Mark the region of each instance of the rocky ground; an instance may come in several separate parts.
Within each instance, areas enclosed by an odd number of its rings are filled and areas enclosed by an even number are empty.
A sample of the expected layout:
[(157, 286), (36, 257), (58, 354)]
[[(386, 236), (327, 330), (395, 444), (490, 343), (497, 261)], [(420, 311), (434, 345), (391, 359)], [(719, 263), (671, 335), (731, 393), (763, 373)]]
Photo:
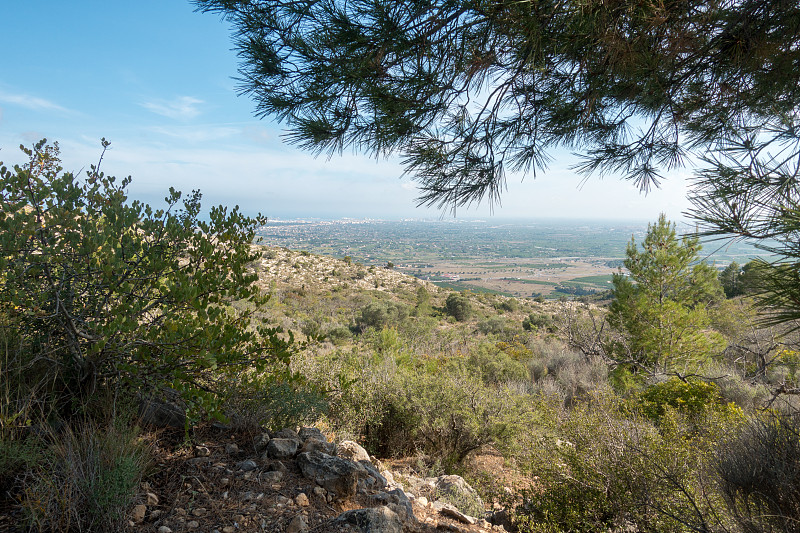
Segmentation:
[(138, 503), (133, 509), (128, 526), (131, 531), (167, 533), (308, 532), (419, 533), (440, 531), (471, 532), (504, 531), (503, 526), (489, 523), (501, 521), (502, 513), (484, 514), (484, 504), (472, 488), (458, 476), (422, 478), (391, 471), (354, 442), (331, 443), (317, 428), (287, 429), (272, 433), (231, 435), (223, 428), (209, 428), (203, 431), (198, 445), (181, 445), (179, 437), (162, 431), (154, 441), (157, 460), (154, 474), (143, 484)]

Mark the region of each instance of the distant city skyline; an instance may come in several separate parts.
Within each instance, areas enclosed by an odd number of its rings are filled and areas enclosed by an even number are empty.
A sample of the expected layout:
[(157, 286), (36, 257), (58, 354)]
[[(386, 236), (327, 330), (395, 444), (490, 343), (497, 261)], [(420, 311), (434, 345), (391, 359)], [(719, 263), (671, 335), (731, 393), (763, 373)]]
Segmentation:
[[(186, 192), (201, 189), (206, 207), (213, 204), (240, 205), (247, 214), (260, 212), (271, 218), (374, 218), (385, 219), (453, 217), (451, 212), (416, 207), (416, 186), (404, 173), (397, 157), (379, 161), (357, 154), (314, 157), (281, 141), (282, 127), (269, 120), (253, 118), (254, 102), (236, 94), (236, 59), (227, 25), (214, 15), (194, 13), (190, 2), (160, 2), (149, 0), (133, 3), (31, 1), (11, 3), (3, 9), (4, 26), (0, 42), (6, 52), (0, 72), (0, 160), (7, 165), (25, 161), (18, 145), (30, 145), (44, 137), (60, 143), (65, 170), (85, 170), (101, 156), (100, 137), (106, 137), (112, 144), (103, 161), (103, 171), (120, 177), (132, 175), (131, 196), (158, 206), (171, 186)], [(662, 211), (676, 221), (686, 209), (686, 171), (672, 172), (659, 189), (644, 197), (633, 184), (613, 177), (584, 179), (569, 170), (572, 160), (567, 153), (537, 178), (508, 175), (508, 188), (499, 206), (457, 209), (457, 217), (498, 219), (555, 218), (655, 220)]]

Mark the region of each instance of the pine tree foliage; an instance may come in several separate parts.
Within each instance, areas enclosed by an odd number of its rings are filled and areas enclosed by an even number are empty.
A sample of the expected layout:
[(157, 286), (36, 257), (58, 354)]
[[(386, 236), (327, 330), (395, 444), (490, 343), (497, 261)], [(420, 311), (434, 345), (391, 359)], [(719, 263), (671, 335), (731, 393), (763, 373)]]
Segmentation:
[(706, 263), (697, 261), (700, 247), (697, 237), (687, 236), (678, 240), (675, 227), (662, 214), (655, 224), (650, 225), (640, 250), (632, 238), (627, 250), (627, 257), (624, 264), (630, 275), (615, 274), (613, 281), (615, 300), (611, 305), (608, 317), (609, 323), (622, 333), (624, 341), (615, 343), (609, 350), (621, 362), (642, 370), (665, 373), (675, 371), (686, 373), (692, 371), (715, 351), (723, 349), (721, 335), (707, 330), (710, 323), (707, 306), (724, 298), (716, 271)]
[(376, 155), (398, 152), (422, 187), (421, 203), (453, 206), (500, 195), (506, 169), (528, 171), (545, 168), (554, 148), (574, 149), (585, 157), (581, 170), (620, 173), (646, 190), (657, 184), (663, 170), (680, 165), (689, 151), (723, 150), (730, 141), (753, 131), (778, 131), (795, 139), (796, 108), (800, 91), (800, 6), (787, 0), (556, 1), (482, 0), (196, 0), (199, 10), (219, 13), (232, 24), (236, 49), (241, 59), (241, 90), (257, 102), (257, 114), (285, 121), (290, 129), (289, 140), (313, 151), (333, 153), (351, 148)]
[(754, 128), (730, 144), (720, 156), (707, 155), (706, 160), (710, 167), (698, 174), (690, 198), (693, 205), (691, 214), (704, 225), (704, 234), (719, 237), (734, 236), (749, 240), (775, 257), (772, 261), (760, 259), (748, 265), (749, 287), (756, 295), (761, 307), (770, 310), (765, 324), (789, 323), (795, 329), (800, 328), (800, 138), (794, 116), (773, 125), (766, 136)]

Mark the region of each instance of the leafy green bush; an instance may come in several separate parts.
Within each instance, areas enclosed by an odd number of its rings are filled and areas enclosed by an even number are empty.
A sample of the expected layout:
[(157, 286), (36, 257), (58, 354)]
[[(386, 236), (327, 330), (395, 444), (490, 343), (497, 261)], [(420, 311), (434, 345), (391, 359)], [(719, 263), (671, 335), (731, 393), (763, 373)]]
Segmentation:
[(341, 345), (352, 338), (352, 333), (349, 327), (342, 324), (330, 324), (324, 334), (334, 345)]
[(331, 391), (328, 418), (335, 432), (359, 441), (372, 453), (381, 456), (400, 456), (421, 453), (449, 468), (463, 460), (469, 453), (490, 442), (505, 450), (512, 449), (523, 436), (530, 421), (530, 410), (525, 397), (510, 388), (487, 386), (461, 358), (441, 359), (414, 356), (406, 352), (394, 350), (373, 351), (370, 355), (355, 348), (350, 352), (338, 351), (325, 358), (307, 362), (306, 372), (317, 385)]
[(588, 357), (580, 353), (572, 351), (557, 343), (536, 343), (533, 357), (525, 363), (539, 390), (547, 390), (557, 394), (565, 404), (571, 404), (590, 398), (593, 391), (603, 389), (608, 380), (608, 366), (601, 359), (594, 357)]
[(362, 332), (369, 328), (381, 329), (385, 326), (395, 324), (408, 316), (408, 309), (404, 304), (387, 301), (377, 301), (369, 303), (361, 309), (360, 315), (356, 318), (356, 325)]
[(508, 352), (500, 349), (495, 345), (484, 342), (471, 349), (467, 361), (468, 367), (473, 374), (479, 376), (486, 385), (496, 385), (511, 382), (519, 382), (529, 380), (529, 375), (526, 366), (519, 361), (511, 357)]
[(237, 209), (212, 208), (206, 222), (200, 218), (200, 194), (196, 191), (181, 202), (181, 193), (171, 189), (164, 209), (156, 210), (138, 201), (128, 201), (126, 190), (130, 177), (119, 182), (93, 166), (82, 181), (60, 168), (58, 147), (41, 142), (31, 149), (23, 149), (29, 160), (26, 165), (0, 169), (0, 306), (23, 334), (19, 343), (6, 346), (9, 369), (22, 374), (28, 391), (67, 419), (80, 415), (80, 405), (103, 386), (130, 386), (135, 390), (150, 390), (166, 386), (179, 391), (193, 412), (215, 411), (219, 399), (213, 388), (217, 376), (251, 367), (259, 371), (287, 365), (293, 349), (292, 339), (282, 339), (280, 330), (259, 325), (255, 313), (266, 301), (256, 286), (257, 275), (248, 266), (260, 255), (251, 248), (255, 229), (265, 219), (244, 217)]
[(583, 402), (568, 410), (553, 406), (542, 427), (545, 434), (531, 455), (530, 470), (540, 479), (535, 487), (523, 491), (524, 501), (515, 511), (517, 522), (523, 532), (589, 532), (626, 530), (671, 533), (677, 531), (713, 531), (720, 528), (722, 501), (706, 478), (708, 459), (720, 437), (732, 427), (724, 420), (707, 418), (705, 432), (701, 434), (689, 432), (681, 414), (668, 408), (658, 429), (649, 420), (638, 416), (610, 391), (596, 392), (588, 402)]
[(372, 330), (365, 343), (373, 348), (376, 352), (397, 357), (404, 348), (404, 342), (396, 328), (386, 326), (379, 330)]
[[(462, 368), (452, 368), (436, 373), (422, 373), (410, 370), (399, 373), (397, 382), (388, 391), (386, 415), (378, 427), (377, 442), (406, 443), (391, 450), (395, 454), (421, 452), (436, 460), (440, 460), (447, 469), (462, 462), (470, 453), (488, 444), (493, 444), (501, 449), (508, 450), (515, 446), (527, 428), (529, 411), (524, 397), (507, 388), (486, 386), (470, 372)], [(400, 436), (389, 435), (399, 430)]]
[(555, 320), (552, 315), (543, 313), (532, 313), (523, 319), (522, 326), (524, 330), (537, 332), (538, 331), (545, 331), (549, 333), (555, 332), (556, 329)]
[(446, 298), (445, 307), (447, 313), (458, 321), (464, 321), (470, 318), (472, 314), (472, 304), (469, 298), (465, 295), (461, 293), (452, 293)]
[(413, 313), (416, 316), (421, 317), (429, 315), (432, 311), (431, 300), (430, 294), (424, 285), (420, 285), (416, 291), (416, 304)]
[(494, 307), (497, 311), (501, 313), (506, 312), (512, 312), (518, 310), (518, 304), (516, 299), (510, 298), (505, 298), (495, 303)]
[(502, 316), (494, 315), (477, 323), (477, 330), (481, 333), (485, 335), (491, 334), (498, 335), (505, 333), (508, 327), (507, 321)]
[(696, 418), (710, 411), (714, 411), (719, 416), (742, 416), (741, 409), (730, 403), (725, 402), (720, 392), (720, 388), (714, 383), (696, 379), (683, 380), (673, 377), (668, 380), (648, 387), (639, 396), (639, 401), (644, 414), (654, 421), (660, 420), (664, 415), (667, 407), (680, 411), (690, 417)]

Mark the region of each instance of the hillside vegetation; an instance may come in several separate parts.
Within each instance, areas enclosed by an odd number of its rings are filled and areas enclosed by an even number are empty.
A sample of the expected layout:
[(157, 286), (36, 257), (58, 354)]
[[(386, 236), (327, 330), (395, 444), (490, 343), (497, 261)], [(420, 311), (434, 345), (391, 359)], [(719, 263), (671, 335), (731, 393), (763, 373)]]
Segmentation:
[[(679, 238), (664, 216), (650, 226), (645, 240), (628, 244), (626, 271), (613, 276), (613, 301), (608, 308), (585, 301), (542, 302), (484, 293), (452, 292), (383, 267), (251, 244), (259, 220), (217, 207), (202, 221), (199, 193), (184, 200), (173, 190), (163, 211), (127, 199), (125, 187), (93, 167), (83, 181), (59, 169), (57, 148), (41, 144), (28, 151), (29, 165), (2, 171), (0, 222), (0, 347), (1, 351), (0, 470), (4, 507), (23, 531), (112, 531), (126, 528), (134, 505), (146, 498), (151, 481), (185, 490), (184, 482), (173, 483), (165, 463), (152, 461), (165, 444), (152, 424), (181, 426), (177, 449), (191, 449), (209, 429), (247, 437), (299, 426), (317, 426), (331, 441), (356, 440), (372, 455), (401, 464), (414, 477), (460, 474), (472, 484), (488, 506), (471, 505), (471, 514), (504, 515), (506, 527), (528, 532), (673, 531), (797, 531), (800, 512), (800, 421), (796, 401), (800, 347), (790, 324), (764, 326), (746, 288), (726, 299), (731, 278), (747, 272), (725, 272), (722, 286), (715, 271), (697, 261), (699, 246), (695, 238)], [(758, 266), (747, 270), (748, 287), (758, 287)], [(157, 407), (173, 418), (156, 421), (152, 411)]]
[[(609, 310), (593, 304), (567, 301), (546, 303), (487, 294), (453, 293), (384, 268), (367, 267), (337, 259), (268, 247), (257, 267), (273, 292), (265, 318), (306, 335), (313, 343), (292, 362), (312, 387), (328, 392), (323, 424), (337, 434), (357, 440), (381, 457), (416, 457), (418, 468), (432, 472), (459, 472), (479, 487), (488, 501), (498, 500), (514, 508), (517, 527), (524, 531), (592, 531), (609, 530), (676, 531), (792, 530), (793, 504), (779, 508), (773, 499), (796, 498), (798, 486), (791, 479), (799, 465), (785, 454), (795, 445), (792, 436), (800, 429), (793, 397), (778, 393), (794, 387), (798, 359), (797, 338), (777, 328), (761, 328), (749, 297), (725, 298), (713, 271), (702, 271), (708, 292), (700, 292), (697, 266), (677, 275), (686, 277), (685, 291), (670, 281), (674, 293), (694, 294), (682, 303), (633, 303), (629, 311), (619, 310), (625, 301), (640, 302), (647, 290), (645, 279), (618, 281), (618, 293), (631, 293)], [(519, 476), (510, 495), (492, 472), (481, 471), (471, 459), (490, 450), (501, 455)], [(767, 462), (773, 471), (748, 473), (742, 465)], [(670, 226), (663, 219), (652, 228), (668, 241)], [(776, 476), (788, 480), (764, 493), (763, 483)], [(655, 312), (665, 321), (658, 329), (645, 326)], [(647, 243), (640, 253), (632, 243), (633, 260), (646, 260)], [(658, 352), (668, 334), (670, 350)], [(690, 250), (697, 242), (684, 241)]]

